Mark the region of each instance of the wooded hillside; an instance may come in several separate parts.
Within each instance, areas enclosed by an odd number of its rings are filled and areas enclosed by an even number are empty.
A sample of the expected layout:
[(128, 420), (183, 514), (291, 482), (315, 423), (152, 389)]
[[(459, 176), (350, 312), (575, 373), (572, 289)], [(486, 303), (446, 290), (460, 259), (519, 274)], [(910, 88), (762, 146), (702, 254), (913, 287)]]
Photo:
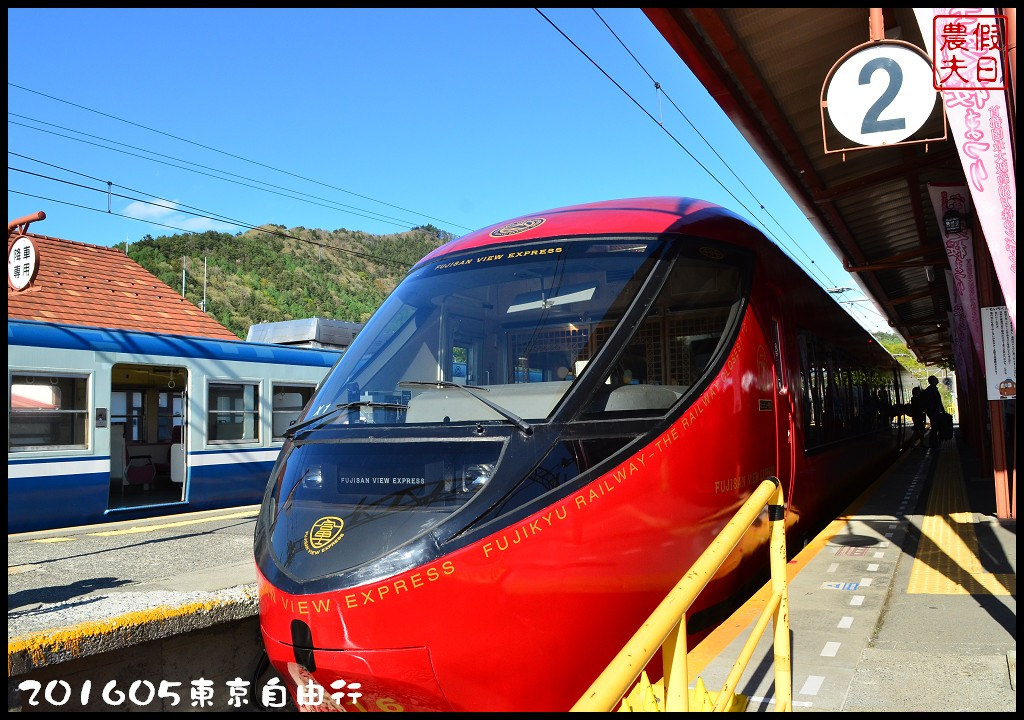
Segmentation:
[(343, 229), (332, 231), (268, 225), (239, 234), (211, 232), (153, 237), (149, 235), (127, 247), (127, 255), (180, 293), (184, 264), (185, 297), (202, 307), (205, 285), (206, 311), (243, 340), (251, 324), (312, 317), (320, 317), (353, 322), (365, 322), (417, 260), (453, 237), (430, 225), (391, 235), (375, 235)]

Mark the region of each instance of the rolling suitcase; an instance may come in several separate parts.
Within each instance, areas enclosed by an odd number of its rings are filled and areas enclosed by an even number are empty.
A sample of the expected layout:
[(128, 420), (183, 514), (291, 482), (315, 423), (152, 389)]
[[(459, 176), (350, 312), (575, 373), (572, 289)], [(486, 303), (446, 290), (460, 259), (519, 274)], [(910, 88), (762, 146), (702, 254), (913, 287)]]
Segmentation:
[(938, 433), (940, 440), (944, 441), (953, 439), (954, 432), (953, 427), (953, 418), (951, 414), (947, 413), (943, 413), (938, 420)]

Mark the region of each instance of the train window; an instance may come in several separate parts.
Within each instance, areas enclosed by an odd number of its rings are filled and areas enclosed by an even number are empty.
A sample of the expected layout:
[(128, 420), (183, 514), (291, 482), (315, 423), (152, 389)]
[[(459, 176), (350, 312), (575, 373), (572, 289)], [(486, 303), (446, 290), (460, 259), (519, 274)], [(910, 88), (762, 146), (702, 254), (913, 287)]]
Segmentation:
[(806, 451), (811, 452), (854, 435), (883, 430), (893, 430), (897, 428), (891, 370), (860, 362), (807, 331), (799, 331), (798, 336), (800, 358), (801, 412), (803, 420), (804, 444)]
[(84, 449), (88, 447), (88, 421), (89, 413), (88, 376), (19, 373), (10, 375), (9, 410), (9, 452), (36, 450), (73, 449)]
[(493, 520), (526, 505), (541, 496), (572, 481), (582, 473), (596, 466), (636, 438), (632, 435), (565, 441), (556, 444), (539, 464), (514, 486), (511, 492), (474, 522), (474, 527), (480, 527)]
[(111, 402), (110, 419), (112, 423), (124, 424), (125, 430), (125, 439), (130, 441), (139, 442), (145, 441), (146, 416), (145, 409), (145, 393), (141, 391), (111, 391)]
[(259, 389), (257, 383), (210, 383), (208, 402), (208, 442), (253, 442), (258, 440), (259, 416)]
[[(444, 385), (473, 386), (485, 392), (488, 400), (531, 422), (549, 417), (579, 375), (610, 335), (605, 329), (615, 326), (653, 269), (664, 243), (604, 238), (548, 241), (479, 250), (417, 268), (389, 297), (348, 349), (310, 406), (318, 408), (353, 402), (352, 411), (338, 414), (331, 424), (503, 422), (502, 415), (478, 399)], [(373, 407), (366, 403), (389, 403), (391, 408)]]
[(182, 424), (183, 417), (184, 397), (184, 391), (160, 391), (158, 395), (157, 408), (157, 441), (162, 442), (169, 442), (173, 440), (174, 434), (173, 428)]
[(307, 386), (275, 383), (273, 387), (272, 408), (272, 436), (275, 441), (283, 441), (284, 433), (297, 418), (312, 396), (315, 389), (312, 385)]
[(390, 442), (314, 443), (296, 445), (281, 466), (278, 482), (269, 488), (265, 509), (272, 513), (271, 546), (276, 557), (291, 576), (304, 579), (320, 577), (368, 563), (425, 534), (463, 506), (490, 482), (504, 445), (503, 441), (435, 441), (411, 441), (396, 445)]
[(587, 467), (581, 467), (582, 453), (578, 443), (563, 441), (555, 445), (542, 462), (523, 478), (503, 500), (476, 522), (481, 525), (492, 519), (524, 505), (547, 492), (563, 485), (579, 475)]
[[(745, 292), (746, 276), (746, 258), (731, 259), (718, 249), (690, 257), (679, 257), (663, 288), (632, 337), (628, 339), (607, 377), (588, 405), (585, 414), (623, 413), (644, 415), (663, 414), (706, 376), (714, 359), (725, 355), (720, 352), (729, 330), (735, 325)], [(603, 333), (611, 333), (612, 327), (598, 329)]]

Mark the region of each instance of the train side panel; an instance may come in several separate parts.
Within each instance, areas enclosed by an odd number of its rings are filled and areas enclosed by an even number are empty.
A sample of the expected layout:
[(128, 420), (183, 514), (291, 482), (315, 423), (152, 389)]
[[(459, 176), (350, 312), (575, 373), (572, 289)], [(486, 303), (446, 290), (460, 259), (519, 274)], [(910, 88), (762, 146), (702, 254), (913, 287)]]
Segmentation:
[[(9, 323), (8, 368), (9, 381), (8, 532), (23, 532), (257, 503), (282, 445), (281, 426), (297, 415), (337, 357), (338, 353), (129, 332), (18, 321)], [(236, 414), (211, 412), (211, 401), (230, 403), (242, 392), (235, 388), (248, 388), (253, 401)], [(248, 437), (225, 440), (218, 420), (251, 419)], [(124, 486), (125, 464), (154, 467), (145, 484)], [(219, 429), (222, 438), (209, 437)]]
[[(292, 691), (312, 681), (331, 693), (358, 682), (360, 711), (566, 711), (597, 676), (763, 480), (777, 475), (783, 483), (791, 555), (800, 549), (800, 538), (830, 520), (899, 450), (900, 428), (884, 405), (897, 399), (893, 360), (833, 300), (760, 233), (727, 211), (693, 199), (639, 198), (557, 209), (471, 233), (429, 255), (396, 292), (393, 307), (367, 325), (359, 353), (349, 355), (323, 387), (342, 390), (318, 400), (327, 411), (284, 447), (257, 523), (256, 543), (261, 627), (270, 659)], [(699, 598), (687, 620), (692, 634), (767, 576), (767, 512), (756, 520)], [(557, 378), (568, 392), (554, 409), (501, 423), (486, 414), (477, 400), (522, 397)], [(591, 409), (607, 384), (621, 397), (656, 396), (686, 386), (664, 405), (628, 406), (603, 415)], [(514, 352), (501, 342), (518, 331), (530, 340), (522, 346), (558, 356), (563, 374), (531, 376), (530, 351)], [(406, 409), (368, 429), (355, 420), (372, 400)], [(553, 339), (564, 317), (565, 338), (610, 338), (593, 352), (563, 355), (567, 345)], [(462, 468), (463, 446), (496, 444), (515, 449)], [(413, 417), (426, 388), (444, 398), (446, 411)], [(456, 363), (423, 339), (448, 338), (449, 328), (458, 328)], [(572, 460), (565, 449), (588, 442), (605, 453), (591, 464)], [(557, 258), (557, 273), (538, 263), (510, 263), (502, 276), (487, 268), (529, 256)], [(725, 290), (735, 289), (728, 321), (715, 319)], [(476, 355), (486, 355), (494, 373), (468, 373)], [(614, 383), (622, 368), (645, 368), (643, 378)], [(365, 480), (388, 486), (379, 495), (349, 486)], [(415, 455), (432, 441), (452, 457)], [(481, 398), (451, 380), (460, 361), (463, 379)], [(521, 487), (544, 487), (515, 505)], [(335, 709), (349, 709), (344, 693), (336, 693)], [(622, 277), (648, 277), (648, 284), (629, 285)], [(632, 262), (657, 245), (649, 263)], [(456, 501), (458, 478), (469, 499)], [(480, 477), (479, 489), (465, 491), (467, 481)], [(502, 372), (510, 358), (522, 372)], [(718, 343), (700, 363), (708, 340)]]

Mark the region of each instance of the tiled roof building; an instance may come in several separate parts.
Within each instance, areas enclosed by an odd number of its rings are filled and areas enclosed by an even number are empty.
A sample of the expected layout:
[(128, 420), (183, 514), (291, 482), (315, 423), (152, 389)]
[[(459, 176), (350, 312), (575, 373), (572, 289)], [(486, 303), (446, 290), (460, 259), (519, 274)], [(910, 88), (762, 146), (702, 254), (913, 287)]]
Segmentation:
[[(31, 320), (61, 324), (133, 330), (178, 335), (237, 340), (237, 336), (131, 259), (119, 250), (25, 232), (20, 234), (12, 228), (18, 220), (9, 224), (9, 264), (8, 319)], [(12, 284), (11, 249), (17, 238), (27, 238), (34, 245), (35, 275), (26, 286), (19, 290)]]

